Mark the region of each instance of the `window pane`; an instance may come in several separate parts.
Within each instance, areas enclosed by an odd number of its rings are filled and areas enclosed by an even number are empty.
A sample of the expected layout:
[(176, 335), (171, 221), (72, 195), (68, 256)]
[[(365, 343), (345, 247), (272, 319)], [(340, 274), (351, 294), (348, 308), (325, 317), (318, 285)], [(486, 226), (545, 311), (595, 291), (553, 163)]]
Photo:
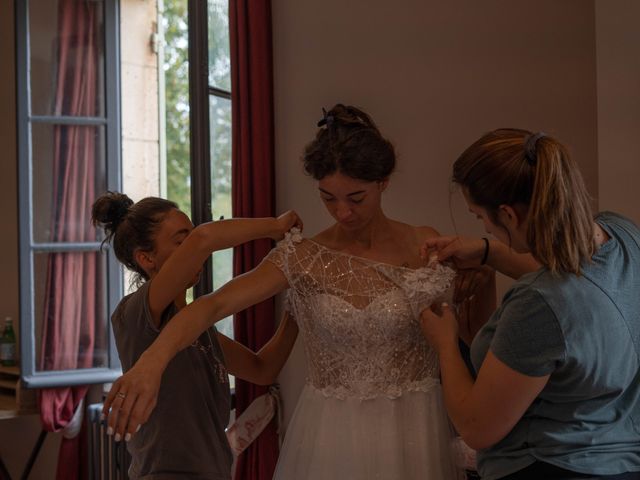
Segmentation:
[(228, 0), (208, 0), (209, 60), (209, 84), (226, 91), (231, 91), (230, 68), (229, 27), (228, 6)]
[(223, 216), (230, 219), (232, 213), (231, 200), (231, 104), (230, 100), (210, 95), (210, 123), (211, 171), (212, 201), (212, 215), (214, 219)]
[[(231, 195), (231, 102), (227, 99), (210, 96), (210, 133), (211, 157), (212, 216), (215, 220), (221, 217), (232, 218)], [(213, 255), (213, 287), (217, 289), (232, 278), (233, 260), (233, 249), (216, 252)], [(233, 338), (233, 331), (232, 316), (216, 324), (217, 328), (224, 334)]]
[(64, 253), (39, 253), (34, 255), (34, 307), (37, 371), (68, 370), (97, 367), (108, 368), (108, 322), (106, 288), (106, 252), (66, 252)]
[(162, 18), (165, 43), (163, 65), (165, 88), (165, 115), (166, 127), (164, 132), (166, 145), (166, 160), (167, 198), (177, 203), (182, 211), (187, 213), (191, 212), (191, 200), (190, 196), (191, 180), (190, 162), (189, 95), (188, 60), (188, 31), (187, 0), (174, 0), (164, 3), (164, 12)]
[(32, 124), (33, 165), (32, 169), (33, 187), (33, 237), (36, 242), (91, 242), (96, 240), (96, 230), (90, 224), (90, 215), (91, 205), (97, 196), (107, 190), (104, 127), (98, 126), (78, 126), (43, 124)]
[(100, 1), (85, 1), (65, 2), (64, 9), (57, 0), (29, 0), (30, 67), (32, 115), (104, 116), (104, 4)]

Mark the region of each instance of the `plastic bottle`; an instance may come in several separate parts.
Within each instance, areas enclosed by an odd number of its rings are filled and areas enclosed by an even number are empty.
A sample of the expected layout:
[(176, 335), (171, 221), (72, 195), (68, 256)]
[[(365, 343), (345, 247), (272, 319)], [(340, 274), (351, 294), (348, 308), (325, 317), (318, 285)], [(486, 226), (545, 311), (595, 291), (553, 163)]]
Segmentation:
[(4, 366), (16, 366), (16, 338), (11, 317), (6, 317), (4, 329), (1, 337), (0, 338), (0, 364)]

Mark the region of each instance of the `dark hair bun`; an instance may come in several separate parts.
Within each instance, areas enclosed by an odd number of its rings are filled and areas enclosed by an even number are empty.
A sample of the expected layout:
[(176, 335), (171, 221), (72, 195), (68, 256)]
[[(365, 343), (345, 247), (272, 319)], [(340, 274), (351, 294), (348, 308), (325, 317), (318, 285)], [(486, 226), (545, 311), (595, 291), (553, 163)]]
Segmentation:
[(320, 127), (314, 140), (306, 146), (303, 157), (304, 170), (315, 179), (319, 180), (334, 173), (339, 172), (353, 178), (366, 181), (381, 181), (389, 177), (395, 168), (396, 159), (393, 145), (386, 139), (382, 135), (371, 117), (361, 109), (352, 106), (337, 104), (328, 111), (323, 109), (323, 118), (317, 123)]
[(129, 213), (129, 208), (135, 203), (126, 195), (121, 193), (108, 191), (99, 197), (92, 206), (92, 224), (95, 226), (101, 225), (109, 237), (113, 235), (119, 226)]

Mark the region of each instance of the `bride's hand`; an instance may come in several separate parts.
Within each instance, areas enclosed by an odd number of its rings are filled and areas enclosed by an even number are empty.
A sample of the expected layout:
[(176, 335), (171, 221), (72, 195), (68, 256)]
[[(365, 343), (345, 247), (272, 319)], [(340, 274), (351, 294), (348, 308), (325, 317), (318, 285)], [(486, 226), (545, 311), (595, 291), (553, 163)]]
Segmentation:
[(108, 428), (107, 433), (110, 435), (115, 434), (115, 441), (122, 439), (127, 441), (139, 430), (141, 425), (145, 423), (156, 405), (163, 370), (153, 365), (147, 366), (142, 357), (130, 370), (114, 382), (103, 406), (103, 415), (108, 418)]
[(426, 239), (421, 249), (421, 256), (424, 258), (429, 258), (435, 254), (440, 262), (447, 260), (451, 260), (460, 269), (479, 267), (483, 259), (488, 240), (481, 238), (477, 238), (454, 236), (439, 236)]

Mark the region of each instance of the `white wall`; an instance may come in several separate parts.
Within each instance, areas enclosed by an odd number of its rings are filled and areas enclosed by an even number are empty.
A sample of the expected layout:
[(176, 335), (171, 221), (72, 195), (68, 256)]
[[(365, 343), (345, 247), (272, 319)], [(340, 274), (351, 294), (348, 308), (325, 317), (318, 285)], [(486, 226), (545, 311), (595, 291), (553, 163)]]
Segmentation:
[[(449, 210), (449, 179), (452, 162), (464, 148), (483, 133), (496, 127), (513, 126), (546, 131), (566, 143), (583, 169), (591, 194), (598, 196), (597, 166), (595, 24), (593, 3), (581, 0), (507, 1), (503, 0), (467, 1), (405, 0), (393, 3), (386, 0), (326, 0), (319, 2), (292, 0), (273, 0), (273, 14), (278, 210), (295, 207), (304, 218), (306, 233), (312, 235), (330, 223), (330, 218), (323, 210), (313, 181), (303, 175), (299, 159), (305, 144), (313, 138), (322, 108), (339, 102), (361, 106), (372, 115), (383, 132), (394, 142), (399, 153), (399, 166), (385, 197), (386, 214), (411, 223), (432, 225), (442, 232), (453, 232), (452, 215), (460, 233), (481, 233), (480, 227), (461, 204), (459, 195), (452, 195), (453, 208)], [(281, 377), (287, 421), (302, 384), (304, 359), (298, 344)]]

